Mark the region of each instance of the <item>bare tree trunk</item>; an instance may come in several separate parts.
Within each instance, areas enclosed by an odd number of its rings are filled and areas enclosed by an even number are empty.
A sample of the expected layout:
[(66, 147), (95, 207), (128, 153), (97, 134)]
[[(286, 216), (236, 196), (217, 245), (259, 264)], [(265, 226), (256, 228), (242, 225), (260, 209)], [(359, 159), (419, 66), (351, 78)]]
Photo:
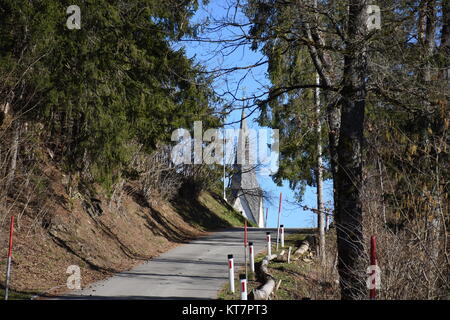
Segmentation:
[[(341, 111), (340, 100), (329, 102), (329, 95), (326, 90), (324, 93), (325, 100), (328, 105), (326, 109), (327, 121), (329, 129), (328, 133), (330, 158), (330, 162), (333, 179), (333, 195), (334, 213), (337, 213), (338, 201), (337, 174), (338, 172), (338, 149), (341, 120)], [(319, 52), (312, 46), (308, 46), (311, 57), (315, 65), (317, 71), (320, 76), (322, 82), (327, 86), (331, 86), (331, 77), (327, 74), (326, 69), (332, 69), (329, 57), (327, 57), (325, 53)], [(307, 27), (308, 30), (307, 35), (309, 39), (313, 41), (312, 31), (315, 31)], [(315, 38), (319, 38), (319, 42), (323, 42), (320, 37), (320, 34), (317, 33)], [(334, 219), (336, 220), (338, 216), (334, 215)]]
[(384, 196), (384, 186), (382, 169), (380, 159), (378, 156), (377, 163), (379, 171), (380, 186), (381, 196), (382, 208), (383, 222), (386, 227), (387, 222), (386, 217), (386, 207), (385, 202), (383, 198)]
[[(442, 5), (442, 13), (443, 25), (441, 34), (441, 38), (439, 51), (442, 57), (448, 57), (450, 54), (450, 1), (444, 1)], [(450, 66), (448, 64), (444, 65), (440, 73), (440, 78), (446, 80), (450, 80)]]
[(337, 178), (338, 203), (337, 220), (337, 242), (339, 258), (338, 267), (340, 277), (341, 299), (355, 299), (366, 291), (365, 280), (359, 270), (358, 261), (363, 255), (362, 210), (362, 161), (363, 133), (366, 91), (367, 66), (365, 41), (367, 16), (366, 12), (367, 0), (349, 0), (349, 11), (347, 31), (349, 41), (344, 58), (344, 68), (342, 97), (341, 101), (342, 107), (341, 122), (338, 153), (339, 167)]
[[(440, 42), (440, 46), (438, 51), (442, 57), (446, 57), (448, 59), (450, 55), (450, 1), (444, 1), (442, 5), (442, 13), (443, 23)], [(442, 234), (442, 248), (443, 248), (440, 252), (443, 260), (447, 262), (447, 265), (450, 265), (448, 258), (447, 243), (446, 220), (444, 212), (448, 212), (445, 208), (446, 206), (444, 205), (445, 201), (444, 192), (441, 190), (439, 190), (438, 195), (438, 206), (440, 215), (440, 223), (443, 230), (439, 229)], [(444, 60), (448, 62), (443, 66), (442, 70), (439, 75), (439, 79), (447, 84), (450, 79), (450, 66), (448, 60)], [(439, 162), (436, 158), (436, 169), (437, 181), (436, 185), (439, 189), (441, 184), (440, 177)], [(450, 270), (450, 268), (447, 268), (447, 275)], [(448, 102), (447, 105), (448, 108)]]
[[(333, 195), (334, 217), (335, 222), (337, 218), (336, 214), (338, 205), (337, 173), (338, 173), (338, 151), (340, 128), (340, 119), (341, 117), (340, 102), (333, 102), (328, 104), (327, 108), (327, 112), (328, 134), (329, 145), (330, 159), (330, 163), (331, 171), (333, 179)], [(329, 95), (325, 94), (325, 98)], [(328, 99), (325, 100), (328, 101)]]
[[(317, 182), (317, 198), (318, 222), (319, 244), (319, 255), (321, 263), (324, 263), (326, 255), (325, 250), (325, 221), (324, 216), (323, 193), (323, 179), (322, 156), (321, 126), (320, 111), (320, 89), (316, 87), (315, 92), (315, 99), (316, 109), (317, 125), (316, 129), (317, 135), (317, 172), (316, 176)], [(316, 84), (320, 86), (320, 78), (318, 74), (316, 74)]]
[(275, 287), (275, 279), (269, 272), (267, 267), (270, 261), (278, 257), (276, 256), (278, 255), (272, 255), (270, 256), (266, 256), (261, 263), (260, 268), (260, 272), (262, 275), (264, 279), (264, 284), (261, 288), (253, 290), (253, 299), (256, 300), (268, 300)]
[(15, 175), (17, 164), (17, 160), (19, 145), (19, 138), (20, 128), (18, 120), (14, 120), (13, 131), (13, 139), (11, 149), (11, 159), (10, 166), (7, 179), (7, 188), (9, 187), (13, 180)]
[(426, 82), (431, 81), (431, 65), (429, 60), (433, 54), (435, 47), (435, 18), (436, 20), (435, 0), (422, 0), (420, 4), (419, 10), (418, 31), (418, 37), (420, 45), (424, 48), (424, 57), (426, 61), (423, 70), (419, 76), (422, 78), (421, 80)]

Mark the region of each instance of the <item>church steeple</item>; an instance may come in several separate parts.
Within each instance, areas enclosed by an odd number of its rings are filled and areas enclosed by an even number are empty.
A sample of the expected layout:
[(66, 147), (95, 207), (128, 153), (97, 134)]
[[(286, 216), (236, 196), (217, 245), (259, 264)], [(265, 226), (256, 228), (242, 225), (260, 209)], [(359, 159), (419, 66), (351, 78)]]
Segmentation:
[(251, 151), (255, 152), (257, 150), (250, 150), (254, 149), (250, 143), (250, 139), (253, 138), (247, 124), (246, 113), (244, 107), (241, 114), (240, 129), (238, 138), (238, 142), (236, 155), (235, 162), (237, 166), (242, 165), (254, 165), (254, 161), (252, 161), (255, 155), (252, 155)]
[(256, 164), (253, 160), (254, 156), (252, 153), (256, 152), (256, 148), (251, 148), (253, 147), (250, 139), (257, 139), (248, 128), (245, 109), (242, 110), (241, 118), (237, 149), (236, 148), (235, 169), (236, 171), (232, 178), (232, 184), (231, 182), (233, 200), (232, 198), (233, 207), (238, 211), (242, 212), (247, 219), (255, 223), (260, 227), (264, 226), (262, 211), (262, 191), (258, 183), (256, 175)]

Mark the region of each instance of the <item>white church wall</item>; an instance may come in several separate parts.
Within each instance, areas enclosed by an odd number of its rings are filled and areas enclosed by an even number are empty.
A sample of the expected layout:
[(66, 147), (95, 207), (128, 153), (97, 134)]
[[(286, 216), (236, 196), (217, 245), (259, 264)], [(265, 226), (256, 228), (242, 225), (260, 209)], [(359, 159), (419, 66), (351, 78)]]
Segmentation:
[(259, 206), (258, 221), (258, 227), (260, 228), (264, 228), (264, 214), (263, 201), (261, 197)]
[(241, 201), (241, 196), (240, 196), (238, 197), (237, 197), (234, 203), (233, 207), (236, 211), (241, 212), (246, 219), (254, 223), (258, 223), (254, 220), (254, 218), (248, 205), (245, 200)]

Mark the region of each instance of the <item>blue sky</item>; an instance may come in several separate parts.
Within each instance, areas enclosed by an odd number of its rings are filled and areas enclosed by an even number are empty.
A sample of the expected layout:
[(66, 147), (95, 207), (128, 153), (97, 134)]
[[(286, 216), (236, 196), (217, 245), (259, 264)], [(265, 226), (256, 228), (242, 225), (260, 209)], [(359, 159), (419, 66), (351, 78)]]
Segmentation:
[[(288, 227), (315, 227), (317, 223), (316, 215), (309, 211), (303, 210), (294, 200), (294, 192), (289, 187), (288, 181), (284, 182), (283, 186), (279, 187), (272, 181), (271, 177), (258, 174), (258, 180), (262, 188), (271, 195), (272, 204), (267, 203), (269, 210), (267, 227), (277, 227), (277, 221), (279, 197), (281, 191), (283, 196), (281, 223)], [(254, 52), (248, 47), (241, 47), (234, 51), (230, 50), (224, 50), (217, 52), (218, 44), (205, 42), (193, 42), (189, 41), (182, 44), (185, 48), (188, 57), (192, 57), (210, 70), (215, 70), (220, 68), (252, 65), (264, 58), (259, 52)], [(214, 85), (216, 92), (222, 93), (233, 91), (238, 98), (260, 95), (263, 91), (264, 86), (268, 86), (269, 82), (266, 75), (267, 66), (263, 65), (249, 70), (240, 70), (215, 79)], [(228, 1), (218, 0), (211, 0), (207, 7), (203, 4), (193, 19), (193, 23), (200, 22), (209, 17), (210, 20), (222, 18), (227, 14), (226, 6)], [(316, 208), (316, 189), (307, 187), (302, 204), (312, 208)], [(332, 182), (327, 180), (324, 184), (324, 197), (326, 206), (330, 206), (332, 198)], [(231, 30), (221, 30), (213, 33), (205, 33), (204, 36), (210, 38), (229, 38), (233, 35)], [(226, 123), (238, 122), (241, 116), (241, 110), (235, 110), (226, 119)], [(248, 119), (248, 127), (257, 130), (261, 128), (254, 120), (258, 114), (256, 110)], [(224, 126), (226, 128), (239, 128), (239, 123), (235, 123)], [(231, 95), (224, 95), (223, 99), (233, 101)], [(237, 15), (238, 19), (246, 19), (238, 11)], [(235, 103), (234, 106), (240, 107), (243, 103)], [(246, 110), (247, 115), (251, 110)]]

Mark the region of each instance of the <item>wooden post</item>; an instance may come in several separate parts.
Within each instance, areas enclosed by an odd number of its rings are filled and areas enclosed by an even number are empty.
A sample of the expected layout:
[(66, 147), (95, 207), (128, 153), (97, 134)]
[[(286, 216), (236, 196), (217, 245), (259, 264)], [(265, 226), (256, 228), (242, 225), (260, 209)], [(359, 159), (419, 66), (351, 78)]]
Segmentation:
[(284, 248), (284, 225), (282, 225), (280, 226), (281, 230), (281, 248)]
[(279, 206), (278, 215), (277, 232), (277, 237), (276, 250), (278, 251), (279, 238), (280, 232), (280, 218), (282, 203), (282, 192), (280, 192)]
[(5, 300), (8, 300), (9, 286), (11, 269), (12, 251), (13, 242), (14, 222), (14, 216), (11, 216), (10, 228), (9, 243), (9, 247), (7, 261), (6, 281), (5, 288)]
[(267, 252), (268, 252), (267, 254), (270, 258), (271, 254), (271, 237), (270, 232), (266, 232), (267, 248)]

